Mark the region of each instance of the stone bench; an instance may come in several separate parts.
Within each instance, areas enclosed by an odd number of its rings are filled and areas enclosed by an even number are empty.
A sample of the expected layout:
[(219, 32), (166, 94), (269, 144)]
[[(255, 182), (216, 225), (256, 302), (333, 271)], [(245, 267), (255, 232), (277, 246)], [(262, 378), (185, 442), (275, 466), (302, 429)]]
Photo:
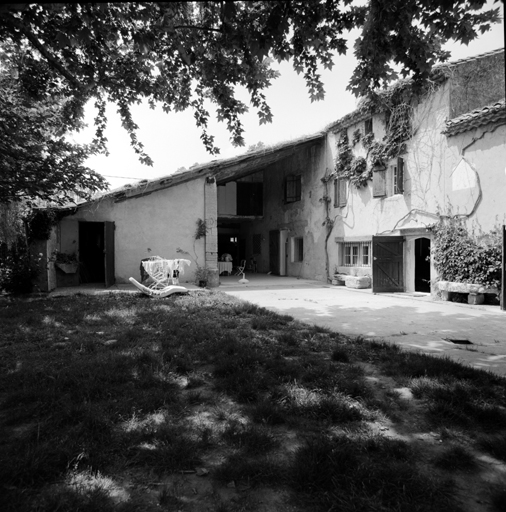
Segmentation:
[(484, 295), (488, 293), (497, 295), (499, 293), (497, 288), (487, 288), (483, 285), (470, 283), (462, 283), (443, 281), (439, 281), (437, 285), (442, 297), (446, 301), (450, 301), (454, 293), (459, 293), (468, 294), (468, 304), (474, 305), (483, 304), (484, 302)]

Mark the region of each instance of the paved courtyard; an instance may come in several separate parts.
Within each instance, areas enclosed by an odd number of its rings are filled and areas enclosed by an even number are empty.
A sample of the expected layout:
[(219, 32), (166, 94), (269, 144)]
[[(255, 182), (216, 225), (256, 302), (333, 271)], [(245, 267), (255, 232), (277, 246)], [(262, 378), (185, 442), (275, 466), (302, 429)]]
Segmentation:
[(406, 349), (418, 350), (435, 355), (447, 356), (464, 363), (502, 375), (506, 377), (506, 312), (495, 306), (474, 306), (432, 300), (429, 296), (421, 294), (372, 294), (370, 290), (357, 290), (339, 286), (325, 285), (319, 282), (271, 276), (246, 275), (250, 282), (242, 285), (238, 283), (238, 277), (222, 277), (221, 291), (303, 321), (327, 327), (346, 334), (361, 335), (370, 339), (378, 339), (397, 344)]

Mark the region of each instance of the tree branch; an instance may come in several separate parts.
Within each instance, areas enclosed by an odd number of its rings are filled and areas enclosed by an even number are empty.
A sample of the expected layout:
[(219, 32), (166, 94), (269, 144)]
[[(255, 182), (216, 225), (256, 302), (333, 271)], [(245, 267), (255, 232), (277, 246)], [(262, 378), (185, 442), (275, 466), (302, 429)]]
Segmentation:
[(83, 88), (78, 79), (71, 74), (59, 61), (29, 30), (26, 26), (13, 16), (6, 16), (6, 21), (10, 22), (13, 26), (19, 30), (41, 54), (52, 67), (53, 67), (75, 87), (79, 90)]
[(184, 25), (178, 25), (180, 26), (175, 26), (174, 29), (193, 29), (210, 32), (215, 32), (222, 33), (221, 27), (220, 29), (218, 29), (198, 26)]

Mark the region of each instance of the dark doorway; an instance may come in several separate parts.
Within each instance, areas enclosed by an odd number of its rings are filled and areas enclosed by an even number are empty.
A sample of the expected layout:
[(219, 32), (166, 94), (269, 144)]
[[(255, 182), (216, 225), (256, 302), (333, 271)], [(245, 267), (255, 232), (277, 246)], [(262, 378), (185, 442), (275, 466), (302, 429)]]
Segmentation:
[(229, 254), (232, 256), (234, 265), (238, 265), (240, 261), (238, 238), (237, 234), (218, 234), (218, 258), (221, 258), (223, 254)]
[(415, 291), (430, 293), (430, 240), (427, 238), (420, 238), (415, 240)]
[(373, 254), (372, 270), (373, 276), (373, 280), (372, 289), (373, 293), (384, 292), (400, 292), (404, 291), (403, 269), (403, 257), (404, 237), (400, 236), (373, 236), (372, 240)]
[(269, 232), (269, 265), (271, 273), (275, 275), (280, 275), (280, 230), (274, 230)]
[(79, 222), (79, 249), (80, 271), (80, 281), (82, 284), (89, 283), (105, 283), (105, 249), (104, 222)]

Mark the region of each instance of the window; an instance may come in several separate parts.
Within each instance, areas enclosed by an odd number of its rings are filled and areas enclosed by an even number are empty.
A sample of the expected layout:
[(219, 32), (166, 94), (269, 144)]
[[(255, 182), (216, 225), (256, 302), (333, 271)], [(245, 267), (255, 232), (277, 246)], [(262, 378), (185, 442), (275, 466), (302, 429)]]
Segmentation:
[(362, 247), (362, 266), (371, 266), (370, 259), (370, 245), (365, 243)]
[(336, 179), (334, 182), (334, 207), (342, 207), (346, 206), (347, 202), (347, 188), (348, 184), (347, 180), (343, 179)]
[(301, 237), (297, 237), (292, 239), (292, 262), (298, 262), (303, 261), (303, 255), (304, 251), (303, 242), (303, 238)]
[(372, 118), (365, 120), (365, 135), (368, 135), (369, 133), (373, 133), (373, 120)]
[(393, 165), (393, 194), (404, 194), (404, 160), (401, 158), (397, 158), (397, 165)]
[(290, 203), (298, 201), (301, 199), (301, 175), (293, 175), (285, 177), (285, 203)]
[(261, 255), (261, 235), (259, 234), (255, 234), (254, 233), (252, 242), (253, 254)]
[(386, 196), (386, 170), (383, 168), (378, 168), (378, 170), (374, 170), (373, 175), (373, 197), (382, 197)]
[(371, 266), (371, 242), (344, 242), (342, 245), (342, 266), (359, 267), (367, 267)]

